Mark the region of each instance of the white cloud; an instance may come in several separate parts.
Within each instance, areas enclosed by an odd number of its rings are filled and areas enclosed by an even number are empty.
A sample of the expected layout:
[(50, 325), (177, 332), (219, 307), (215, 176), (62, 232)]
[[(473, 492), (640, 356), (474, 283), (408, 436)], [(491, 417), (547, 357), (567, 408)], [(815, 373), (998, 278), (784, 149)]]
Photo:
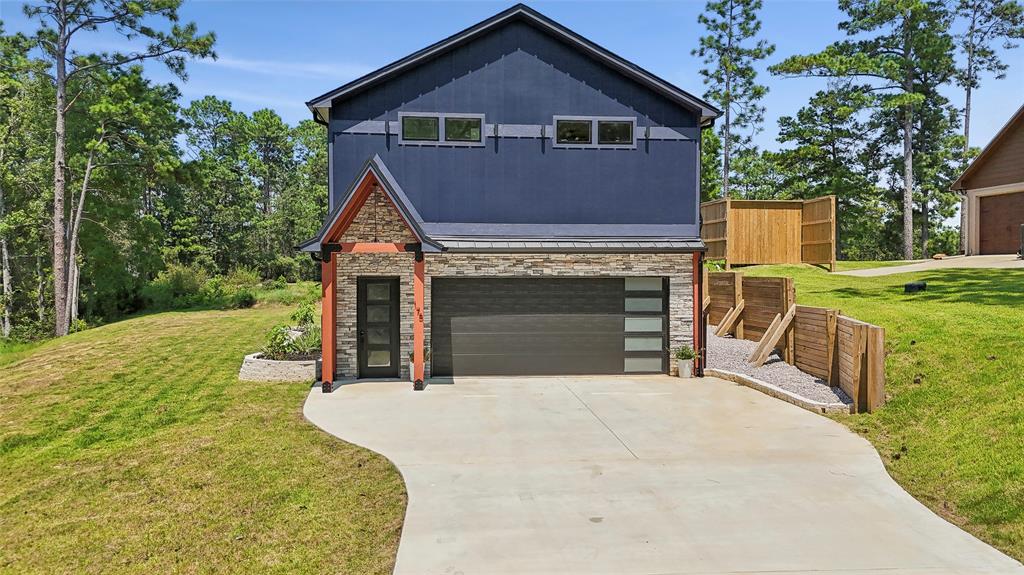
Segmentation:
[(209, 59), (197, 61), (198, 63), (259, 74), (300, 78), (329, 79), (338, 82), (354, 79), (371, 71), (370, 67), (352, 63), (322, 63), (307, 61), (290, 61), (250, 59), (227, 56), (221, 56), (216, 60)]

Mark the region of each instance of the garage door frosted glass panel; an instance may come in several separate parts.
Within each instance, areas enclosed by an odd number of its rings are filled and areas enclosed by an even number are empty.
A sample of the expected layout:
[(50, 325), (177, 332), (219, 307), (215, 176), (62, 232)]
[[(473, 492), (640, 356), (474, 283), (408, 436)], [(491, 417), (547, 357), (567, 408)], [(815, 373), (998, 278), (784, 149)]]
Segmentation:
[(658, 372), (662, 371), (662, 359), (659, 357), (625, 358), (624, 363), (624, 372)]
[(625, 351), (661, 351), (662, 347), (662, 337), (626, 337), (625, 342)]
[(662, 317), (645, 317), (643, 318), (625, 318), (625, 332), (662, 332)]
[(625, 298), (625, 312), (657, 312), (662, 311), (662, 300), (659, 298)]
[(634, 278), (625, 278), (625, 289), (628, 291), (662, 291), (662, 279), (659, 277), (634, 277)]

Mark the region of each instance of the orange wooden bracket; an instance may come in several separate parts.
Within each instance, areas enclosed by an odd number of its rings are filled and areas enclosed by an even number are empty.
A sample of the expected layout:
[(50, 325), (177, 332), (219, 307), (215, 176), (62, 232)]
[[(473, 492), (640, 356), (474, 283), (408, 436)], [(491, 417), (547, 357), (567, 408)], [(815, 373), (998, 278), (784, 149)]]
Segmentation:
[(343, 253), (397, 253), (405, 251), (405, 244), (401, 243), (342, 243), (341, 248)]

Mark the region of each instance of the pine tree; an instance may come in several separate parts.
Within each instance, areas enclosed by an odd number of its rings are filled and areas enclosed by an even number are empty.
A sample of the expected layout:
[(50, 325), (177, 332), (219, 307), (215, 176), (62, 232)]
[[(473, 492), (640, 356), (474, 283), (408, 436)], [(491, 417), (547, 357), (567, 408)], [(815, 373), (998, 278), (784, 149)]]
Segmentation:
[[(722, 144), (722, 168), (721, 187), (723, 196), (729, 196), (733, 155), (748, 145), (763, 121), (764, 107), (758, 103), (767, 93), (768, 87), (756, 83), (755, 62), (766, 58), (774, 52), (775, 46), (764, 39), (756, 38), (762, 26), (757, 14), (762, 6), (761, 0), (710, 0), (697, 20), (707, 29), (707, 35), (700, 37), (700, 46), (691, 53), (701, 57), (705, 66), (700, 71), (708, 88), (705, 96), (720, 106), (724, 112), (719, 133)], [(741, 130), (750, 130), (742, 135)]]
[[(973, 90), (980, 88), (981, 76), (985, 73), (994, 74), (996, 79), (1004, 79), (1007, 66), (993, 47), (998, 44), (1008, 51), (1019, 46), (1012, 40), (1024, 37), (1024, 7), (1013, 0), (959, 0), (954, 13), (963, 22), (964, 28), (957, 36), (958, 46), (964, 57), (963, 64), (957, 71), (956, 81), (964, 90), (963, 127), (963, 168), (970, 159), (970, 125)], [(963, 196), (961, 204), (960, 249), (965, 252), (967, 246), (966, 227), (968, 219), (968, 203)]]
[[(162, 61), (174, 73), (184, 78), (185, 56), (212, 56), (213, 34), (198, 35), (195, 24), (179, 25), (177, 10), (182, 0), (49, 0), (42, 4), (28, 4), (24, 6), (25, 16), (38, 20), (40, 26), (35, 38), (52, 68), (52, 78), (56, 91), (53, 104), (55, 116), (54, 130), (53, 191), (53, 277), (55, 322), (54, 331), (57, 336), (67, 335), (69, 327), (67, 312), (69, 288), (73, 279), (68, 272), (71, 264), (68, 260), (65, 218), (66, 174), (67, 170), (67, 115), (77, 99), (73, 92), (69, 99), (68, 82), (87, 79), (91, 74), (120, 68), (148, 60)], [(75, 41), (82, 33), (107, 31), (129, 38), (142, 37), (150, 42), (144, 50), (130, 53), (84, 54), (77, 51)], [(153, 26), (162, 20), (171, 24), (169, 31), (161, 31)]]
[(856, 79), (871, 82), (870, 90), (880, 95), (878, 101), (883, 108), (897, 111), (902, 147), (902, 251), (905, 259), (913, 258), (914, 229), (913, 224), (914, 198), (914, 159), (913, 138), (915, 110), (925, 102), (920, 90), (920, 77), (929, 76), (935, 84), (946, 83), (953, 75), (953, 43), (949, 33), (950, 14), (941, 0), (841, 0), (838, 5), (849, 17), (839, 28), (855, 38), (834, 43), (817, 54), (794, 56), (771, 68), (775, 74)]

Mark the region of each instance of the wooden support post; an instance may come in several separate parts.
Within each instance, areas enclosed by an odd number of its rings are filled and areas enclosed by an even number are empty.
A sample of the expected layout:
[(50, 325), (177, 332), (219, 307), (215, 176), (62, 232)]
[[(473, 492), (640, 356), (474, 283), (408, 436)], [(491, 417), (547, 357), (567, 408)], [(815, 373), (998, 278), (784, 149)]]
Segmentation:
[(837, 337), (837, 318), (839, 314), (839, 310), (826, 310), (826, 353), (828, 369), (828, 376), (826, 379), (832, 387), (838, 386), (839, 371), (838, 362)]
[(879, 407), (885, 403), (885, 356), (884, 343), (885, 333), (884, 328), (876, 326), (868, 326), (866, 330), (867, 344), (864, 358), (866, 365), (866, 408), (869, 412)]
[[(725, 315), (723, 319), (720, 323), (716, 331), (716, 335), (721, 337), (730, 332), (732, 327), (739, 320), (739, 325), (743, 324), (741, 318), (746, 303), (741, 298), (736, 307), (730, 309)], [(742, 336), (742, 329), (740, 326), (739, 333), (735, 337), (739, 340)]]
[(768, 328), (765, 331), (751, 355), (748, 359), (748, 363), (753, 363), (756, 358), (760, 356), (762, 348), (765, 346), (767, 341), (772, 333), (781, 321), (782, 315), (777, 313), (774, 317)]
[[(783, 282), (784, 286), (784, 309), (788, 310), (789, 321), (790, 323), (795, 316), (796, 294), (795, 289), (795, 284), (792, 278), (786, 277)], [(795, 364), (795, 336), (792, 329), (787, 329), (784, 333), (784, 340), (782, 358), (789, 364)], [(786, 322), (784, 317), (784, 324)]]
[(790, 307), (785, 316), (776, 315), (776, 321), (771, 322), (774, 328), (770, 327), (765, 333), (755, 352), (748, 361), (756, 367), (763, 365), (769, 355), (779, 341), (783, 336), (791, 331), (789, 328), (796, 313), (796, 305)]
[(742, 272), (736, 272), (733, 286), (733, 299), (739, 309), (735, 321), (735, 327), (733, 334), (735, 339), (744, 339), (745, 334), (744, 327), (744, 317), (741, 313), (745, 307), (745, 302), (743, 292), (743, 283), (744, 277)]
[(422, 252), (415, 253), (413, 290), (414, 296), (413, 357), (414, 371), (413, 375), (414, 389), (420, 390), (424, 388), (425, 365), (424, 348), (424, 334), (425, 266), (424, 258)]
[(336, 363), (336, 262), (333, 257), (322, 263), (322, 303), (321, 326), (322, 351), (321, 356), (321, 377), (322, 391), (327, 394), (334, 390)]

